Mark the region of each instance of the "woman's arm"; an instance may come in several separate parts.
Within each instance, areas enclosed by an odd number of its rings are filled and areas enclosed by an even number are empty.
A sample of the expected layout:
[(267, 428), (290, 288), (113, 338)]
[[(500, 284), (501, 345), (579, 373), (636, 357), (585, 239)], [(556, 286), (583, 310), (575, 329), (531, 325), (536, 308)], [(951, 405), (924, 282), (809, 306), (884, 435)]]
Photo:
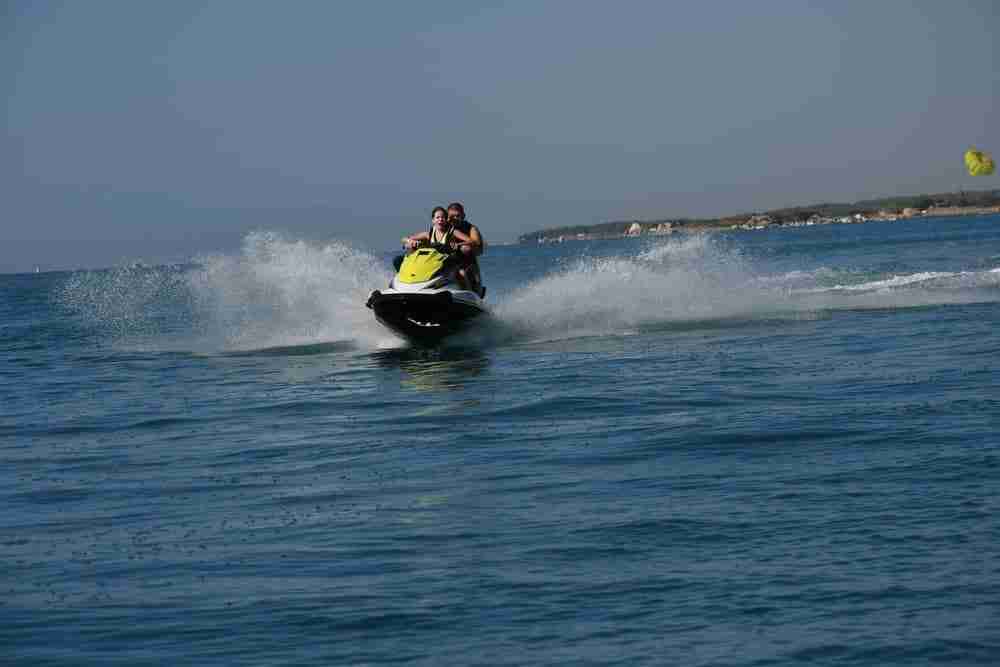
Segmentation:
[(402, 243), (409, 251), (430, 240), (430, 236), (429, 232), (426, 231), (408, 236), (402, 238)]

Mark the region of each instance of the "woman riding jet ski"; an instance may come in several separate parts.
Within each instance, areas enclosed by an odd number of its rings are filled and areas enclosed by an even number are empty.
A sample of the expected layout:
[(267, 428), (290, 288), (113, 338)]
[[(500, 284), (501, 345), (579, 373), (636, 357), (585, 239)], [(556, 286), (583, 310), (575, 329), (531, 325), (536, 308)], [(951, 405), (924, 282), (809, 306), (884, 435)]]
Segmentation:
[(378, 321), (400, 335), (416, 343), (427, 345), (436, 343), (446, 336), (466, 328), (473, 319), (486, 312), (484, 287), (473, 289), (461, 275), (463, 266), (467, 264), (467, 255), (459, 248), (472, 240), (449, 224), (445, 209), (438, 207), (432, 213), (434, 223), (430, 232), (403, 239), (411, 252), (395, 261), (397, 273), (386, 290), (374, 290), (365, 305), (372, 309)]

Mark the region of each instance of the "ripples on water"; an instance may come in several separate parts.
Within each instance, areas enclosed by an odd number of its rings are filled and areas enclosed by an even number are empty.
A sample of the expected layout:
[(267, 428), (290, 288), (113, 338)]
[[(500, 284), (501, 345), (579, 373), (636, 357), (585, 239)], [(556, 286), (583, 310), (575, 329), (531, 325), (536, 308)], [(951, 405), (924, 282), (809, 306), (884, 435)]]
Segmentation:
[(489, 324), (439, 350), (409, 350), (376, 326), (362, 305), (367, 291), (387, 281), (387, 261), (336, 243), (321, 247), (258, 234), (237, 255), (208, 257), (189, 267), (3, 277), (0, 451), (1, 655), (24, 664), (692, 664), (994, 664), (1000, 652), (997, 481), (1000, 237), (995, 218), (633, 242), (494, 249), (483, 261), (496, 311)]

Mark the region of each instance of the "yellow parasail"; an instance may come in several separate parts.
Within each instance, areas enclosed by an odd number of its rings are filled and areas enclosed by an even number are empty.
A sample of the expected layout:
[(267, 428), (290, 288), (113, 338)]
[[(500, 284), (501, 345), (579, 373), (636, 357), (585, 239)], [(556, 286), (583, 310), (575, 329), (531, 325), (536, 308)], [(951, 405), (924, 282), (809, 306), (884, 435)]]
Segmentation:
[(964, 158), (966, 166), (970, 175), (974, 176), (989, 175), (993, 174), (995, 169), (995, 164), (991, 155), (973, 147), (966, 151)]

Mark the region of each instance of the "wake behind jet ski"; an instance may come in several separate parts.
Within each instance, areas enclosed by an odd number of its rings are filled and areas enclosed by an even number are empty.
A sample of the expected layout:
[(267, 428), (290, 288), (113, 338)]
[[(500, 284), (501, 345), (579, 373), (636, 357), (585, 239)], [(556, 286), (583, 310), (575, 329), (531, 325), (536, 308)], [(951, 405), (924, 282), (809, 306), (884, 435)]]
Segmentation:
[(403, 257), (387, 289), (372, 291), (366, 303), (380, 323), (412, 342), (423, 345), (434, 345), (449, 335), (467, 328), (474, 319), (487, 312), (484, 287), (475, 292), (459, 282), (461, 254), (450, 246), (441, 244), (428, 244), (417, 248)]

